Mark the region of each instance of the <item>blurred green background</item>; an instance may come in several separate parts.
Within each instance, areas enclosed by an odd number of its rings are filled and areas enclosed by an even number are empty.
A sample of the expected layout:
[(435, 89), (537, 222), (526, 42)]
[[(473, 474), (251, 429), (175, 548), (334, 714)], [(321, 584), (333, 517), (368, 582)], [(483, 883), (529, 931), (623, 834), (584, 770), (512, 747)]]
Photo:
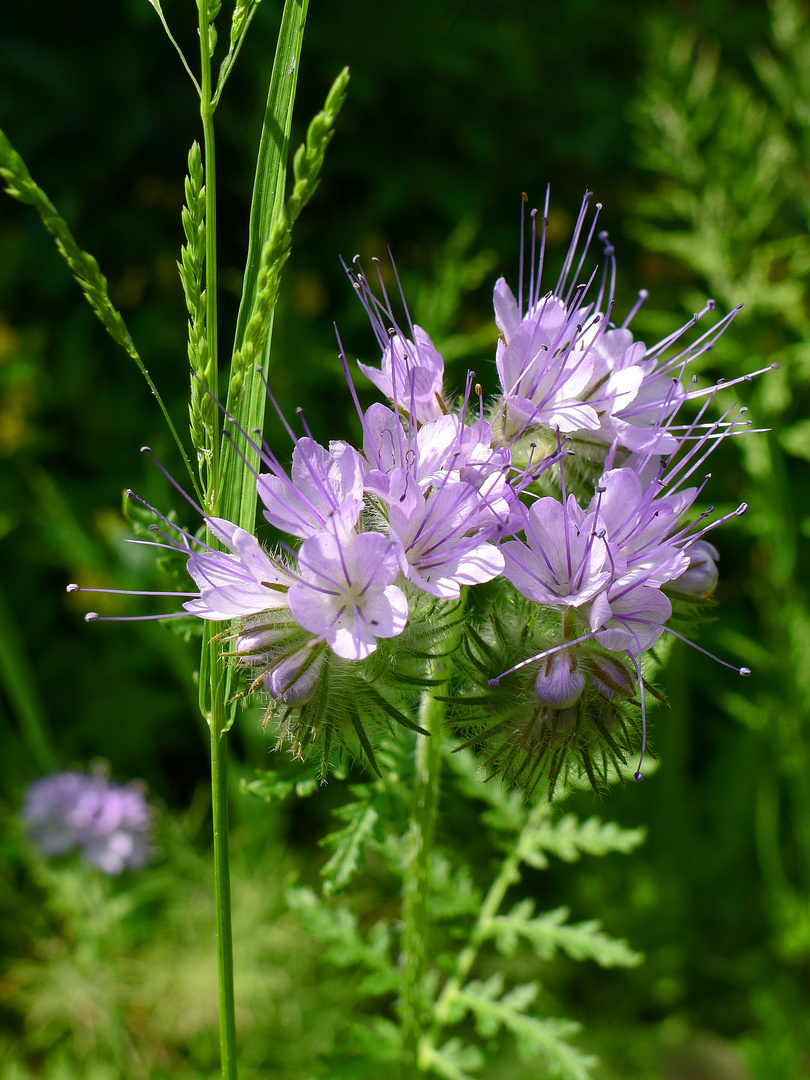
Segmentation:
[[(350, 399), (342, 387), (332, 324), (337, 323), (349, 356), (375, 360), (373, 339), (338, 260), (394, 253), (414, 315), (446, 353), (451, 384), (472, 367), (488, 392), (494, 391), (491, 286), (501, 273), (516, 283), (520, 192), (536, 206), (551, 183), (550, 259), (560, 262), (584, 189), (594, 190), (619, 258), (618, 311), (627, 310), (642, 286), (651, 296), (633, 324), (638, 336), (652, 343), (714, 297), (721, 313), (743, 300), (745, 307), (715, 350), (698, 362), (701, 379), (732, 378), (776, 361), (780, 371), (720, 395), (722, 406), (739, 399), (766, 433), (738, 439), (713, 458), (712, 498), (718, 511), (748, 501), (748, 515), (722, 530), (718, 621), (701, 631), (700, 645), (754, 671), (747, 683), (685, 646), (676, 646), (660, 678), (670, 706), (655, 713), (652, 737), (660, 768), (643, 785), (613, 790), (595, 809), (601, 816), (649, 828), (647, 844), (630, 858), (564, 867), (543, 876), (541, 904), (569, 903), (579, 919), (596, 917), (648, 957), (643, 967), (620, 973), (562, 964), (540, 974), (567, 1014), (580, 1020), (605, 1077), (692, 1080), (790, 1080), (810, 1075), (810, 624), (807, 606), (810, 331), (810, 31), (807, 6), (788, 0), (746, 4), (709, 0), (638, 5), (612, 0), (416, 0), (397, 6), (361, 0), (341, 5), (312, 2), (301, 61), (294, 142), (344, 63), (353, 77), (318, 193), (297, 226), (274, 337), (273, 387), (288, 413), (300, 404), (317, 438), (355, 435)], [(65, 583), (160, 589), (151, 555), (122, 543), (130, 529), (119, 508), (126, 486), (166, 509), (174, 496), (138, 448), (146, 442), (178, 477), (180, 469), (146, 385), (94, 319), (32, 211), (3, 197), (0, 210), (0, 803), (5, 828), (0, 883), (0, 1078), (205, 1076), (216, 1071), (215, 1005), (206, 793), (207, 747), (194, 700), (195, 645), (154, 624), (84, 625), (82, 598), (65, 596)], [(0, 124), (86, 249), (97, 257), (148, 367), (181, 427), (186, 415), (185, 305), (176, 272), (186, 154), (199, 129), (192, 89), (146, 0), (42, 0), (4, 10), (0, 38)], [(350, 1000), (283, 905), (283, 886), (296, 879), (315, 881), (331, 805), (342, 799), (336, 782), (318, 799), (273, 812), (235, 792), (235, 888), (246, 1076), (318, 1077)], [(15, 819), (25, 785), (52, 767), (84, 766), (104, 758), (116, 780), (142, 778), (160, 808), (160, 859), (137, 880), (103, 882), (76, 865), (58, 871), (35, 858)], [(228, 347), (238, 301), (255, 155), (281, 4), (264, 0), (218, 113), (223, 350)], [(255, 711), (245, 711), (233, 739), (238, 771), (248, 775), (269, 760)], [(197, 47), (193, 5), (167, 0), (165, 13), (189, 55)], [(580, 795), (576, 808), (593, 814), (593, 796)], [(267, 437), (282, 447), (283, 432), (271, 423)], [(137, 600), (104, 611), (137, 613)]]

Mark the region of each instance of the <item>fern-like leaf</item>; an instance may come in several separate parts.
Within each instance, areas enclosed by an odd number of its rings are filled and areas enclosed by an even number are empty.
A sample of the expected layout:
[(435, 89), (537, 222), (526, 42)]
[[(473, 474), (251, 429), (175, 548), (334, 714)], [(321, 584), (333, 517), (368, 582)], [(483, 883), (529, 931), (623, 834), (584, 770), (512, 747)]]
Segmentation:
[(394, 993), (399, 988), (400, 976), (392, 960), (393, 938), (390, 924), (383, 920), (377, 921), (366, 938), (362, 933), (355, 914), (344, 907), (336, 908), (320, 898), (310, 889), (304, 887), (287, 890), (287, 903), (297, 914), (305, 931), (328, 945), (324, 955), (325, 960), (342, 969), (356, 968), (361, 972), (365, 971), (359, 982), (358, 992), (366, 996), (377, 996)]
[(570, 909), (564, 906), (534, 917), (534, 902), (528, 897), (516, 904), (508, 914), (495, 916), (480, 928), (483, 934), (494, 939), (499, 951), (506, 955), (513, 955), (522, 939), (528, 940), (541, 960), (550, 960), (559, 949), (575, 960), (593, 960), (603, 967), (623, 966), (632, 967), (640, 963), (644, 957), (630, 949), (626, 942), (612, 938), (603, 932), (599, 920), (592, 920), (577, 924), (569, 924)]
[(476, 1047), (463, 1044), (459, 1038), (452, 1038), (438, 1048), (427, 1042), (420, 1045), (419, 1056), (419, 1066), (421, 1071), (426, 1072), (431, 1069), (445, 1080), (474, 1080), (470, 1073), (484, 1068), (485, 1060), (480, 1050)]
[(332, 895), (344, 888), (361, 866), (363, 844), (372, 832), (380, 816), (374, 804), (378, 794), (372, 785), (358, 785), (351, 790), (360, 797), (354, 802), (347, 804), (335, 811), (336, 815), (346, 821), (346, 825), (323, 839), (322, 844), (335, 849), (334, 853), (322, 870), (324, 881), (324, 893)]
[(525, 850), (521, 852), (523, 859), (530, 865), (541, 868), (548, 864), (543, 852), (549, 852), (566, 862), (576, 861), (584, 854), (599, 856), (614, 852), (629, 853), (641, 844), (646, 836), (645, 828), (624, 829), (614, 822), (603, 823), (597, 816), (581, 822), (574, 814), (567, 814), (555, 822), (548, 817), (542, 821), (531, 837), (526, 838), (524, 844)]
[(503, 994), (503, 975), (497, 973), (484, 982), (473, 980), (455, 993), (454, 1006), (462, 1013), (469, 1012), (473, 1015), (478, 1033), (484, 1038), (493, 1038), (503, 1027), (516, 1037), (520, 1054), (526, 1059), (534, 1059), (539, 1055), (545, 1060), (549, 1076), (559, 1077), (563, 1080), (590, 1080), (596, 1060), (570, 1044), (567, 1040), (579, 1032), (580, 1025), (572, 1021), (556, 1019), (539, 1019), (526, 1014), (526, 1010), (535, 1000), (538, 990), (537, 983), (523, 984)]

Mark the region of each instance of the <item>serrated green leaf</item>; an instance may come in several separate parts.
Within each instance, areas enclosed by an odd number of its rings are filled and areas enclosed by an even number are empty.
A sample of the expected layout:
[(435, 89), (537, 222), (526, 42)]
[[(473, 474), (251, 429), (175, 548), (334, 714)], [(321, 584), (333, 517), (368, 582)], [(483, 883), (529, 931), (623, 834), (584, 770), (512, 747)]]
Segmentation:
[(457, 1001), (475, 1016), (476, 1029), (483, 1038), (491, 1038), (503, 1027), (515, 1035), (521, 1055), (528, 1061), (540, 1055), (546, 1060), (548, 1075), (561, 1077), (565, 1080), (590, 1080), (592, 1068), (597, 1064), (596, 1059), (572, 1046), (566, 1040), (579, 1032), (581, 1027), (577, 1022), (553, 1018), (540, 1019), (526, 1015), (523, 1010), (534, 1001), (538, 985), (531, 983), (518, 987), (503, 997), (499, 997), (503, 982), (498, 973), (485, 982), (472, 981), (456, 993)]
[(331, 834), (323, 842), (335, 848), (335, 852), (321, 871), (325, 879), (324, 890), (327, 895), (331, 895), (344, 888), (361, 864), (363, 844), (374, 828), (379, 816), (377, 809), (371, 804), (359, 802), (350, 805), (348, 809), (355, 808), (356, 812), (351, 817), (346, 827)]
[(264, 775), (252, 781), (248, 781), (243, 778), (240, 784), (240, 789), (243, 793), (247, 793), (268, 803), (282, 801), (296, 788), (293, 780), (280, 778), (273, 772), (267, 771)]
[(297, 781), (295, 785), (296, 794), (300, 797), (308, 797), (314, 794), (318, 789), (320, 785), (318, 776), (313, 776)]
[(244, 792), (268, 802), (276, 802), (284, 799), (294, 792), (299, 797), (306, 797), (315, 793), (319, 787), (317, 762), (296, 762), (290, 776), (281, 769), (255, 770), (255, 779), (249, 781), (243, 779), (239, 788)]
[(482, 1053), (477, 1047), (465, 1045), (457, 1038), (451, 1038), (439, 1049), (426, 1041), (419, 1045), (419, 1069), (426, 1073), (430, 1068), (446, 1080), (474, 1080), (469, 1071), (478, 1071), (483, 1068), (485, 1061)]
[[(384, 1017), (375, 1017), (370, 1022), (368, 1028), (358, 1026), (355, 1030), (355, 1036), (360, 1054), (367, 1060), (389, 1065), (399, 1062), (402, 1044), (401, 1031), (398, 1025)], [(390, 1074), (394, 1074), (393, 1068)]]
[(624, 941), (612, 938), (603, 932), (599, 921), (593, 920), (577, 924), (567, 924), (571, 910), (564, 906), (533, 918), (534, 905), (532, 899), (523, 899), (508, 914), (495, 916), (480, 928), (483, 934), (494, 939), (499, 951), (506, 955), (513, 955), (521, 939), (528, 940), (541, 960), (550, 960), (559, 949), (575, 960), (592, 960), (604, 967), (620, 966), (633, 967), (642, 962), (642, 955), (633, 951)]
[(592, 817), (581, 823), (574, 814), (567, 814), (555, 822), (545, 818), (530, 836), (524, 838), (520, 856), (531, 865), (531, 858), (546, 850), (566, 862), (576, 861), (582, 854), (603, 855), (613, 852), (629, 853), (642, 843), (646, 836), (646, 830), (642, 828), (624, 829), (612, 822), (604, 823), (598, 818)]
[(481, 890), (475, 886), (468, 866), (463, 865), (453, 871), (448, 860), (437, 853), (433, 854), (430, 867), (431, 911), (433, 920), (438, 920), (477, 914), (480, 909), (482, 900)]
[(393, 934), (390, 924), (383, 920), (376, 921), (365, 938), (361, 931), (356, 916), (344, 906), (336, 908), (306, 887), (287, 890), (287, 904), (298, 916), (305, 931), (328, 945), (323, 958), (340, 969), (356, 968), (370, 972), (362, 977), (357, 988), (359, 993), (369, 996), (377, 996), (394, 993), (400, 987), (401, 977), (393, 961)]

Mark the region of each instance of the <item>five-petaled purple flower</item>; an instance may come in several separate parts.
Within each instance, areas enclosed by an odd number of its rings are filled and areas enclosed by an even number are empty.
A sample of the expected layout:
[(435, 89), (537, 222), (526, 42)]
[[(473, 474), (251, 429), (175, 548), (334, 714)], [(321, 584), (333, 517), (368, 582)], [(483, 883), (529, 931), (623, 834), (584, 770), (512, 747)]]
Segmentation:
[(408, 602), (402, 590), (393, 584), (400, 570), (398, 546), (375, 532), (355, 534), (349, 543), (343, 543), (336, 537), (325, 532), (305, 540), (299, 552), (300, 579), (291, 587), (289, 597), (290, 609), (298, 624), (324, 640), (337, 655), (347, 660), (363, 660), (375, 650), (377, 639), (395, 637), (404, 629), (408, 616)]

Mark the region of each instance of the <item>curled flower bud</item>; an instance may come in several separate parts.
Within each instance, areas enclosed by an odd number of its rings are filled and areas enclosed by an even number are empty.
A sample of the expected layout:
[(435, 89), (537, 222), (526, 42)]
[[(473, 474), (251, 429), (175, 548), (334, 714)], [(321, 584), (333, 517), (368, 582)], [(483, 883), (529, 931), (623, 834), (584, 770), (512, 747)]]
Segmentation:
[(251, 690), (261, 685), (274, 702), (303, 704), (313, 698), (324, 661), (322, 642), (303, 632), (292, 619), (278, 613), (268, 613), (248, 621), (234, 640), (233, 658), (243, 667), (259, 671), (254, 679)]
[(615, 701), (619, 699), (631, 700), (637, 692), (637, 678), (618, 657), (599, 654), (588, 657), (587, 666), (590, 673), (590, 685), (600, 696), (608, 701)]
[(698, 540), (688, 548), (689, 564), (686, 570), (669, 585), (669, 589), (681, 596), (693, 599), (703, 599), (711, 596), (717, 585), (719, 574), (716, 562), (720, 558), (717, 549), (710, 543), (704, 540)]
[(287, 703), (304, 703), (311, 700), (316, 690), (318, 681), (324, 661), (324, 651), (314, 652), (312, 646), (318, 644), (313, 641), (309, 645), (282, 659), (266, 672), (263, 679), (264, 686), (271, 698)]
[(264, 625), (256, 628), (245, 628), (244, 632), (236, 637), (234, 645), (240, 664), (249, 667), (259, 666), (268, 664), (268, 656), (279, 646), (283, 645), (290, 638), (290, 624), (271, 626)]
[[(466, 686), (451, 713), (451, 721), (466, 741), (461, 745), (477, 747), (485, 767), (532, 793), (541, 783), (550, 795), (570, 771), (586, 775), (594, 790), (601, 791), (609, 781), (611, 769), (626, 765), (634, 747), (639, 717), (640, 679), (628, 658), (602, 649), (592, 635), (565, 640), (575, 621), (570, 612), (563, 614), (503, 591), (491, 610), (489, 620), (467, 627), (461, 655), (466, 657)], [(492, 679), (491, 673), (504, 673)]]
[(576, 656), (572, 651), (565, 650), (548, 656), (542, 663), (536, 677), (535, 690), (537, 700), (542, 703), (560, 709), (573, 705), (581, 695), (585, 687), (585, 678), (579, 669)]

